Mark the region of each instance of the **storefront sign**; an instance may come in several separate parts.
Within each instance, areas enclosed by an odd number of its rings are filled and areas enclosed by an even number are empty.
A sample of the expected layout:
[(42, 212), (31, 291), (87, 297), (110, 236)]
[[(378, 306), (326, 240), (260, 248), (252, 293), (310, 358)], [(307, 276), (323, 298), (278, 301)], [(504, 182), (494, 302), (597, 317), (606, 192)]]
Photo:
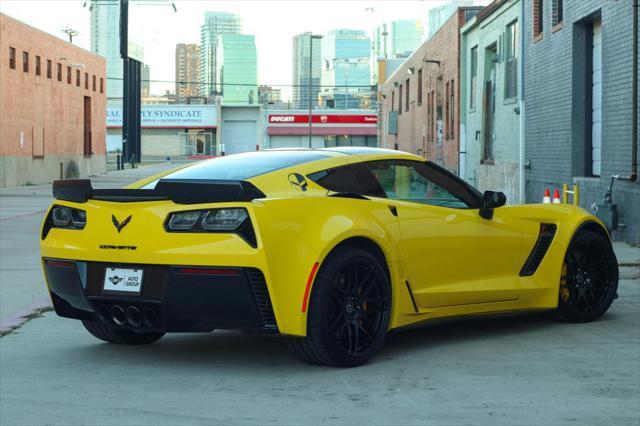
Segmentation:
[[(142, 106), (141, 115), (141, 127), (146, 128), (213, 128), (217, 127), (217, 109), (215, 105), (149, 105), (147, 106)], [(122, 127), (122, 107), (107, 107), (106, 116), (107, 128), (113, 128)]]
[[(323, 124), (352, 124), (377, 125), (377, 115), (347, 115), (325, 114), (327, 115), (314, 114), (312, 117), (312, 123)], [(309, 124), (309, 116), (302, 114), (270, 114), (268, 117), (269, 124)]]

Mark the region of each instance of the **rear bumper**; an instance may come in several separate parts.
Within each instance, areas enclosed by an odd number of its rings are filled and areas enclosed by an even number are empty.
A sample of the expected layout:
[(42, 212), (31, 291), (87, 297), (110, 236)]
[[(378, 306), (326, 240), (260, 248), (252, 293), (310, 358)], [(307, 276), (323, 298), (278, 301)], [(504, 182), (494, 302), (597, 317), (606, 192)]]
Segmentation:
[[(143, 331), (184, 332), (206, 332), (216, 329), (242, 329), (276, 333), (278, 329), (264, 275), (259, 269), (242, 267), (208, 267), (126, 264), (118, 264), (61, 260), (44, 258), (43, 265), (55, 311), (59, 316), (78, 319), (102, 321), (115, 328)], [(144, 269), (141, 295), (104, 293), (103, 288), (106, 266)]]

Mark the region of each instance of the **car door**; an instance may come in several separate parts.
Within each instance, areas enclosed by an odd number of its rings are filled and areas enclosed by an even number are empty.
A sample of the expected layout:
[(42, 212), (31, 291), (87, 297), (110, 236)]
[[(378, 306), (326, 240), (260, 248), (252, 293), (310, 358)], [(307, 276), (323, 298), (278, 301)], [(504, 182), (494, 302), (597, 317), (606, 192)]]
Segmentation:
[(417, 303), (427, 308), (514, 300), (518, 298), (521, 290), (518, 272), (520, 268), (522, 236), (520, 229), (509, 217), (508, 209), (496, 208), (492, 220), (483, 219), (479, 214), (479, 193), (461, 180), (443, 169), (430, 163), (404, 160), (386, 160), (366, 163), (385, 191), (387, 202), (396, 207), (401, 231), (400, 252), (406, 271), (406, 275)]

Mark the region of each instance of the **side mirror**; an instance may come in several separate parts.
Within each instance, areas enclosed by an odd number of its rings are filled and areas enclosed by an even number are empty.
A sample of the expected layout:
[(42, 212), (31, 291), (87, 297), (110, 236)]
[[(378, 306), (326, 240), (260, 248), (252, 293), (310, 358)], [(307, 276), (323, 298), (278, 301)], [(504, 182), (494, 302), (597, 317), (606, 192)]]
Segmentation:
[(484, 193), (479, 211), (479, 215), (483, 218), (489, 220), (493, 218), (493, 212), (494, 208), (500, 207), (506, 204), (506, 196), (503, 192), (485, 191)]

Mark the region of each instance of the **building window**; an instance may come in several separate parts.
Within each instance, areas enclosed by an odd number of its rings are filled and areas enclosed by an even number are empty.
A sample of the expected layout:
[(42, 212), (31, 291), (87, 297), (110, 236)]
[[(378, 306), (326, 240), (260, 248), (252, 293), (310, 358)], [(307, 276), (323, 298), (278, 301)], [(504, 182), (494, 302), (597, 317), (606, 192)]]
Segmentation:
[(81, 83), (81, 75), (80, 70), (76, 70), (76, 86), (79, 87), (80, 87)]
[(395, 111), (395, 91), (392, 91), (391, 94), (391, 111)]
[(432, 94), (428, 92), (427, 97), (427, 141), (431, 142), (433, 140), (432, 129), (433, 114), (432, 105)]
[(420, 105), (422, 104), (422, 97), (423, 83), (422, 79), (423, 73), (421, 68), (418, 72), (418, 77), (417, 100), (417, 104)]
[(558, 29), (560, 28), (563, 21), (563, 0), (553, 0), (552, 5), (552, 26)]
[(477, 71), (478, 65), (477, 61), (478, 55), (477, 56), (478, 49), (476, 45), (471, 49), (470, 58), (470, 87), (469, 106), (471, 110), (475, 109), (476, 105)]
[(104, 91), (104, 81), (102, 77), (101, 77), (99, 81), (99, 89), (100, 93), (103, 93)]
[(455, 81), (451, 80), (450, 86), (449, 99), (449, 114), (448, 118), (449, 122), (449, 126), (450, 138), (454, 140), (455, 134)]
[(406, 94), (405, 92), (406, 97), (405, 102), (405, 110), (407, 111), (409, 110), (410, 98), (410, 80), (408, 79), (406, 79), (406, 84), (405, 88)]
[(92, 91), (96, 92), (96, 77), (94, 74), (92, 77)]
[(538, 40), (542, 38), (544, 25), (544, 10), (543, 6), (544, 2), (543, 0), (533, 0), (533, 31), (534, 41)]
[(72, 84), (72, 71), (70, 66), (67, 66), (67, 82), (68, 84)]
[(450, 132), (449, 131), (449, 119), (448, 121), (450, 106), (449, 102), (450, 100), (450, 86), (449, 82), (446, 83), (445, 94), (445, 109), (444, 130), (444, 136), (446, 141), (447, 139), (448, 141)]
[(508, 99), (517, 97), (517, 80), (518, 68), (517, 64), (518, 50), (518, 21), (514, 21), (507, 26), (506, 37), (506, 50), (505, 73), (505, 98)]
[(36, 55), (35, 58), (35, 71), (36, 75), (40, 76), (41, 74), (41, 60), (40, 56)]
[(62, 80), (62, 65), (59, 63), (57, 63), (57, 81), (61, 82)]
[(398, 106), (398, 114), (402, 114), (403, 106), (402, 102), (403, 96), (403, 87), (401, 84), (399, 87)]
[(27, 52), (23, 52), (23, 72), (28, 73), (29, 71), (29, 53)]
[(85, 89), (89, 90), (89, 77), (88, 73), (85, 73), (84, 75)]
[(51, 60), (47, 60), (47, 68), (46, 70), (47, 78), (50, 79), (52, 78), (52, 62)]
[(16, 52), (15, 48), (11, 47), (9, 47), (9, 65), (11, 69), (15, 69), (16, 67)]

